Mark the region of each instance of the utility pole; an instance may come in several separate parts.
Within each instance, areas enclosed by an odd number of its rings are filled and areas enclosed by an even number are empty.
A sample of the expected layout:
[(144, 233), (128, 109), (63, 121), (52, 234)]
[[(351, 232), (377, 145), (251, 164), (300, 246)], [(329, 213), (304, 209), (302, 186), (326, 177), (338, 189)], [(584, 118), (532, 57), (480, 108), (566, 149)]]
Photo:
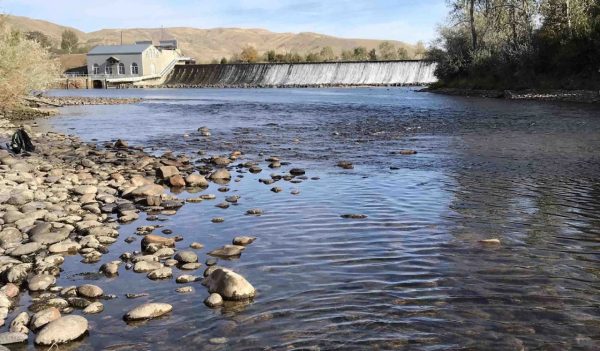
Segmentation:
[(120, 40), (121, 38), (120, 42), (121, 40), (121, 45), (123, 45), (123, 31), (121, 29), (120, 35)]

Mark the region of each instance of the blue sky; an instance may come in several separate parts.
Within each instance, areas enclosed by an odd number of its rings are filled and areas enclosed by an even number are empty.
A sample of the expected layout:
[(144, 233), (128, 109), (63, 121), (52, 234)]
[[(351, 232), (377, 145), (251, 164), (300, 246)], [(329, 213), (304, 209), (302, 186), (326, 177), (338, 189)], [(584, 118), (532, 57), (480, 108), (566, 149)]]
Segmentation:
[(307, 31), (352, 38), (394, 39), (413, 43), (419, 40), (427, 42), (434, 38), (437, 24), (443, 23), (447, 11), (445, 0), (237, 0), (83, 0), (0, 0), (0, 11), (10, 14), (36, 18), (74, 27), (87, 32), (108, 28), (159, 27), (185, 26), (203, 28), (226, 27), (264, 28), (275, 32), (302, 32)]

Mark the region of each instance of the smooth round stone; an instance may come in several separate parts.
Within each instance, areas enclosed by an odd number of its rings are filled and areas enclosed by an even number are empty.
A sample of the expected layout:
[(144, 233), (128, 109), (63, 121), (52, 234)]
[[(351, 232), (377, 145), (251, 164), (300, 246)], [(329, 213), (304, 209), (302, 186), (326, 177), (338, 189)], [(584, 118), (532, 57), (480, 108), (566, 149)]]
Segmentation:
[(225, 268), (218, 268), (213, 271), (205, 280), (202, 284), (206, 285), (210, 293), (219, 293), (223, 299), (230, 300), (243, 300), (255, 297), (256, 292), (255, 288), (241, 275)]
[(147, 277), (154, 280), (159, 279), (166, 279), (172, 277), (172, 269), (169, 267), (162, 267), (162, 268), (152, 271), (147, 274)]
[(263, 214), (263, 213), (262, 209), (257, 208), (253, 208), (246, 211), (246, 214), (249, 215), (253, 215), (258, 216)]
[(12, 251), (11, 250), (10, 255), (14, 257), (18, 257), (24, 255), (28, 255), (34, 253), (38, 251), (42, 248), (42, 244), (41, 244), (37, 242), (30, 242), (19, 246)]
[(185, 251), (181, 251), (176, 253), (174, 258), (179, 262), (182, 263), (193, 263), (198, 261), (198, 257), (197, 254), (192, 251), (186, 250)]
[(223, 306), (223, 298), (217, 293), (211, 293), (204, 301), (204, 302), (207, 306), (212, 308), (221, 306), (222, 304)]
[(31, 291), (37, 291), (46, 290), (48, 287), (56, 282), (56, 278), (54, 276), (46, 274), (41, 274), (33, 276), (29, 279), (28, 284), (28, 289)]
[(0, 345), (12, 344), (26, 342), (28, 339), (28, 335), (23, 333), (13, 332), (3, 332), (5, 333), (0, 333)]
[(197, 249), (201, 249), (205, 246), (203, 244), (196, 242), (194, 242), (190, 244), (190, 248)]
[(208, 266), (212, 266), (216, 265), (218, 261), (217, 259), (218, 258), (210, 257), (206, 259), (205, 264)]
[(176, 283), (183, 284), (193, 282), (197, 280), (197, 277), (192, 275), (189, 275), (185, 274), (187, 275), (182, 275), (176, 278)]
[(190, 286), (186, 286), (184, 287), (180, 287), (175, 290), (176, 292), (181, 293), (190, 293), (194, 292), (194, 288)]
[(47, 324), (38, 334), (35, 340), (35, 343), (41, 345), (49, 345), (65, 343), (76, 339), (82, 336), (88, 330), (88, 321), (84, 317), (75, 315), (71, 315), (62, 317)]
[(40, 311), (34, 314), (31, 319), (30, 324), (31, 329), (36, 330), (51, 322), (60, 318), (61, 314), (58, 308), (54, 307), (50, 307)]
[(94, 314), (102, 312), (104, 309), (104, 305), (100, 302), (93, 302), (85, 308), (84, 308), (82, 312), (85, 314)]
[(130, 321), (149, 319), (156, 318), (168, 313), (172, 310), (172, 305), (164, 303), (147, 303), (136, 307), (131, 310), (125, 314), (124, 319)]
[(115, 263), (106, 263), (101, 266), (100, 271), (109, 276), (112, 276), (117, 274), (118, 272), (119, 265)]
[(222, 217), (215, 217), (211, 219), (211, 222), (216, 223), (221, 223), (225, 221), (226, 220)]
[(180, 269), (185, 270), (194, 270), (198, 269), (202, 266), (201, 263), (195, 262), (191, 263), (187, 263), (180, 266)]
[(84, 297), (92, 298), (96, 298), (102, 296), (103, 294), (103, 290), (99, 287), (95, 285), (89, 284), (80, 285), (77, 289), (78, 294)]
[(232, 240), (232, 244), (235, 245), (247, 246), (248, 245), (252, 243), (256, 240), (256, 237), (246, 236), (237, 236)]
[(168, 259), (164, 261), (164, 265), (167, 267), (171, 267), (177, 265), (179, 262), (177, 260), (173, 259)]
[(159, 262), (147, 261), (140, 261), (136, 263), (135, 264), (133, 269), (135, 273), (150, 272), (161, 268), (162, 266), (163, 265)]

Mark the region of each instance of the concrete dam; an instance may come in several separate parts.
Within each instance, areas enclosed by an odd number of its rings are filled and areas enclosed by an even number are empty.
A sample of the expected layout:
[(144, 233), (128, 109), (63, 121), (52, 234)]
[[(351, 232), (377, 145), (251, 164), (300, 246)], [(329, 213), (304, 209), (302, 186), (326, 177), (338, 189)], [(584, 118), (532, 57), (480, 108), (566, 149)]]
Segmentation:
[(383, 86), (426, 85), (437, 81), (434, 73), (437, 63), (430, 61), (401, 61), (338, 62), (312, 63), (274, 63), (177, 65), (167, 78), (164, 85), (168, 87), (308, 87), (331, 86)]

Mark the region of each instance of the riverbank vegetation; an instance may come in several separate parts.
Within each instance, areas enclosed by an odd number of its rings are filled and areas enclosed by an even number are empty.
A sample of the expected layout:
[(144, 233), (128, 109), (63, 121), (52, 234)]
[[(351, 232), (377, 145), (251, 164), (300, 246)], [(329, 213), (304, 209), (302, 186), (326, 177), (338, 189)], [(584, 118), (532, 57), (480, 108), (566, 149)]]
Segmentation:
[(387, 41), (381, 43), (377, 49), (368, 50), (364, 47), (355, 47), (351, 49), (343, 50), (339, 53), (335, 53), (332, 47), (328, 46), (310, 52), (304, 55), (294, 52), (278, 52), (274, 50), (269, 50), (261, 54), (252, 46), (246, 46), (238, 53), (229, 58), (224, 57), (219, 61), (213, 60), (213, 64), (219, 63), (223, 64), (232, 63), (296, 63), (307, 62), (372, 61), (384, 61), (418, 59), (423, 58), (426, 51), (423, 42), (418, 42), (412, 55), (403, 47), (397, 47), (392, 43)]
[(0, 114), (7, 115), (22, 108), (22, 98), (32, 91), (46, 89), (58, 75), (58, 66), (48, 50), (40, 42), (30, 39), (22, 33), (10, 30), (5, 24), (4, 19), (0, 16)]
[(450, 0), (451, 11), (447, 25), (440, 28), (440, 37), (426, 56), (439, 62), (436, 73), (440, 86), (473, 89), (520, 89), (524, 88), (577, 89), (598, 89), (600, 85), (600, 3), (596, 0)]

